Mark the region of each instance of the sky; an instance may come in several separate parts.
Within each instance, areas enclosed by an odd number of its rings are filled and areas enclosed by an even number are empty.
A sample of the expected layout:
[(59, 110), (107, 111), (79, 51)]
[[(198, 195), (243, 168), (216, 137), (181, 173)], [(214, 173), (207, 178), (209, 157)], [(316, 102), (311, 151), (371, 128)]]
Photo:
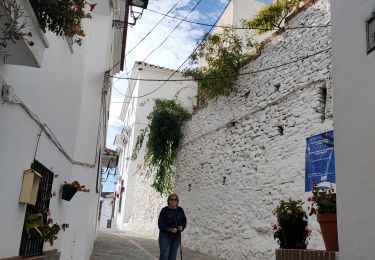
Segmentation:
[[(184, 18), (192, 9), (199, 0), (165, 0), (161, 1), (149, 0), (148, 8), (143, 12), (142, 18), (138, 20), (135, 26), (129, 26), (127, 39), (126, 54), (147, 34), (149, 34), (132, 52), (126, 55), (125, 64), (125, 72), (119, 73), (117, 76), (130, 76), (131, 69), (135, 61), (143, 61), (145, 57), (165, 39), (167, 35), (174, 31), (161, 47), (154, 51), (145, 61), (151, 64), (173, 69), (177, 69), (190, 55), (196, 46), (197, 42), (202, 39), (203, 35), (210, 30), (210, 26), (203, 26), (182, 22), (175, 30), (174, 29), (181, 21), (171, 18), (165, 17), (160, 24), (150, 33), (149, 32), (164, 16), (151, 11), (152, 10), (165, 14), (176, 4), (178, 4), (168, 15)], [(127, 87), (127, 80), (120, 80), (114, 79), (111, 101), (109, 122), (107, 140), (107, 147), (111, 149), (117, 148), (113, 144), (114, 138), (116, 134), (120, 134), (122, 129), (122, 123), (119, 117)], [(209, 24), (214, 24), (227, 4), (228, 0), (202, 0), (186, 19), (189, 20)], [(104, 191), (108, 191), (113, 189), (113, 177), (110, 176), (104, 186)], [(261, 2), (268, 2), (271, 0), (261, 0)]]

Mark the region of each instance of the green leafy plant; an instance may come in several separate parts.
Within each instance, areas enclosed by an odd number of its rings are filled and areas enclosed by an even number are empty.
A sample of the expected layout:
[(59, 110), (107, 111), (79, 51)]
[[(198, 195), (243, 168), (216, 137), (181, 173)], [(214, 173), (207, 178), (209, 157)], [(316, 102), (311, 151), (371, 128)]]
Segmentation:
[[(148, 126), (148, 139), (146, 144), (145, 165), (149, 174), (155, 173), (155, 178), (152, 187), (156, 189), (160, 194), (165, 195), (171, 193), (173, 186), (173, 176), (174, 172), (173, 165), (180, 139), (182, 135), (181, 131), (181, 127), (184, 122), (192, 116), (181, 104), (174, 100), (156, 99), (153, 111), (149, 114), (148, 118), (150, 122)], [(137, 142), (136, 147), (142, 147), (144, 138), (136, 138), (142, 142)], [(142, 133), (146, 135), (146, 130)]]
[(301, 200), (294, 200), (290, 198), (287, 200), (282, 200), (280, 201), (278, 206), (275, 208), (273, 212), (276, 217), (278, 222), (282, 225), (283, 223), (294, 222), (302, 220), (307, 220), (307, 216), (306, 213), (302, 207), (302, 205), (305, 203)]
[(132, 154), (131, 158), (133, 161), (137, 159), (137, 156), (139, 152), (142, 147), (142, 145), (144, 141), (145, 136), (147, 133), (149, 129), (148, 127), (145, 128), (140, 130), (140, 132), (138, 136), (137, 137), (136, 143), (134, 148)]
[(273, 211), (273, 213), (276, 217), (278, 223), (272, 224), (272, 227), (274, 239), (276, 239), (281, 248), (298, 249), (302, 249), (306, 248), (307, 244), (309, 238), (311, 233), (311, 229), (307, 225), (307, 215), (302, 206), (305, 203), (301, 200), (294, 200), (290, 198), (287, 200), (281, 200), (278, 205)]
[(245, 46), (252, 48), (255, 45), (249, 40), (245, 45), (241, 38), (235, 33), (233, 29), (224, 29), (223, 33), (208, 35), (204, 41), (200, 44), (198, 48), (191, 56), (191, 63), (196, 65), (199, 60), (203, 60), (203, 64), (199, 67), (185, 69), (183, 73), (185, 77), (191, 77), (197, 81), (198, 81), (198, 97), (211, 98), (219, 95), (223, 95), (227, 96), (236, 89), (236, 75), (239, 69), (248, 56), (244, 52), (243, 50)]
[[(26, 213), (24, 224), (24, 228), (26, 233), (30, 238), (34, 234), (44, 240), (49, 242), (52, 247), (53, 241), (57, 239), (57, 235), (61, 230), (65, 231), (70, 225), (63, 223), (65, 224), (60, 225), (57, 223), (53, 223), (53, 219), (49, 217), (51, 212), (48, 210), (47, 212), (31, 213)], [(43, 220), (46, 218), (46, 221)]]
[(314, 214), (335, 214), (337, 209), (336, 208), (336, 195), (335, 190), (331, 187), (332, 188), (328, 188), (318, 187), (315, 183), (313, 186), (312, 192), (312, 196), (308, 198), (308, 203), (310, 203), (309, 208), (308, 206), (309, 214), (310, 216)]
[(249, 28), (257, 28), (256, 32), (259, 34), (262, 34), (270, 30), (277, 28), (281, 28), (281, 23), (303, 0), (277, 0), (277, 1), (263, 7), (260, 10), (256, 16), (249, 20), (244, 20), (243, 25)]
[(84, 11), (87, 5), (90, 10), (90, 12), (94, 9), (96, 4), (91, 4), (84, 0), (30, 0), (31, 3), (41, 26), (44, 31), (47, 29), (59, 36), (63, 36), (67, 37), (72, 38), (73, 42), (81, 46), (82, 39), (85, 35), (84, 31), (82, 27), (82, 19), (87, 18), (91, 18), (91, 14)]
[(4, 23), (1, 27), (0, 32), (0, 46), (6, 48), (9, 42), (16, 43), (16, 41), (22, 39), (26, 40), (29, 45), (33, 47), (34, 43), (28, 39), (32, 36), (30, 32), (26, 33), (22, 31), (26, 28), (27, 24), (26, 20), (21, 21), (21, 18), (24, 17), (24, 13), (22, 10), (20, 5), (14, 0), (0, 0), (0, 18), (5, 19)]

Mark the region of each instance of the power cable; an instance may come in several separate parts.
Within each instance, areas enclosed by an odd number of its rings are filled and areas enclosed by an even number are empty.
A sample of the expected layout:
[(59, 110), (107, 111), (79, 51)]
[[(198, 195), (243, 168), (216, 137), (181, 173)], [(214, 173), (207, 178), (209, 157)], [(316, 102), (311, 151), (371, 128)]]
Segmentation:
[(12, 102), (12, 103), (20, 105), (20, 106), (31, 118), (37, 124), (50, 140), (56, 147), (73, 165), (77, 165), (92, 168), (94, 168), (98, 160), (98, 149), (100, 140), (102, 111), (103, 105), (103, 100), (102, 98), (102, 103), (100, 107), (100, 113), (98, 129), (96, 148), (96, 152), (95, 159), (93, 164), (89, 163), (80, 162), (75, 160), (71, 157), (69, 155), (65, 150), (57, 138), (47, 124), (43, 123), (42, 123), (37, 114), (36, 114), (29, 109), (22, 101), (18, 96), (14, 94), (14, 97), (17, 99), (16, 102)]
[[(296, 62), (301, 61), (327, 51), (331, 49), (331, 47), (329, 47), (329, 48), (321, 50), (312, 54), (297, 58), (294, 60), (274, 66), (261, 69), (244, 73), (241, 73), (230, 75), (218, 77), (211, 77), (192, 79), (184, 78), (186, 79), (169, 79), (165, 80), (161, 79), (142, 79), (126, 77), (120, 78), (121, 77), (109, 76), (118, 79), (122, 79), (138, 81), (144, 81), (161, 82), (161, 81), (165, 82), (169, 81), (170, 82), (193, 81), (214, 80), (228, 78), (246, 75), (258, 73), (285, 66)], [(137, 97), (132, 97), (135, 98)]]
[(126, 54), (127, 57), (134, 49), (138, 47), (139, 44), (145, 40), (148, 35), (150, 35), (153, 30), (165, 19), (168, 15), (182, 0), (179, 0), (167, 13), (163, 15), (163, 16), (155, 25), (139, 42), (129, 51)]
[[(162, 46), (173, 33), (184, 21), (196, 8), (200, 3), (203, 0), (199, 0), (184, 18), (180, 21), (166, 37), (162, 42), (147, 55), (142, 61), (143, 62), (145, 62), (148, 57), (152, 55), (151, 54)], [(129, 75), (130, 72), (133, 71), (136, 66), (133, 66), (131, 70), (127, 72), (126, 71), (126, 75)]]
[[(163, 15), (163, 17), (168, 17), (173, 19), (182, 20), (188, 23), (204, 26), (207, 26), (219, 28), (225, 28), (239, 30), (278, 30), (281, 28), (275, 28), (269, 29), (254, 27), (244, 27), (222, 26), (214, 24), (210, 24), (199, 22), (187, 20), (179, 17), (173, 16), (166, 14), (150, 9), (146, 9), (146, 11), (147, 11)], [(331, 26), (330, 24), (326, 25), (318, 25), (304, 26), (300, 26), (284, 28), (287, 30), (304, 29), (311, 28), (323, 28)]]
[[(154, 90), (144, 95), (138, 96), (136, 97), (124, 95), (124, 97), (135, 98), (141, 98), (149, 95), (152, 94), (158, 90), (166, 84), (174, 75), (174, 74), (178, 72), (182, 67), (190, 58), (191, 54), (190, 54), (177, 69), (175, 69), (171, 75), (158, 87)], [(205, 40), (208, 36), (214, 27), (212, 26), (209, 31), (205, 34), (201, 41), (200, 41), (192, 52), (193, 53), (197, 51), (197, 50), (200, 46)], [(227, 4), (224, 8), (220, 15), (215, 22), (215, 24), (217, 23), (230, 3), (230, 1), (229, 0)], [(134, 65), (133, 70), (135, 67)], [(198, 4), (200, 2), (199, 0)]]

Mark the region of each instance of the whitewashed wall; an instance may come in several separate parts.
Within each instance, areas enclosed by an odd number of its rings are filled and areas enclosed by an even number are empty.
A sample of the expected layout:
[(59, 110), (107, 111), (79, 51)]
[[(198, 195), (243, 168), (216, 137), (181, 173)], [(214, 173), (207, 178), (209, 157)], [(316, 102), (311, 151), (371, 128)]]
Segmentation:
[[(127, 144), (123, 148), (124, 152), (121, 157), (121, 164), (120, 173), (125, 181), (125, 191), (123, 196), (121, 212), (118, 211), (119, 201), (117, 198), (116, 209), (116, 223), (117, 227), (124, 230), (128, 230), (151, 237), (156, 237), (158, 233), (157, 218), (162, 207), (166, 206), (166, 199), (156, 192), (151, 186), (153, 182), (153, 176), (145, 177), (145, 169), (137, 169), (144, 164), (145, 145), (147, 138), (144, 141), (144, 145), (135, 161), (130, 160), (131, 155), (138, 136), (141, 129), (145, 128), (149, 122), (147, 117), (152, 110), (154, 105), (154, 100), (158, 98), (171, 99), (177, 95), (177, 99), (181, 102), (184, 107), (191, 111), (196, 103), (196, 83), (192, 82), (168, 82), (162, 87), (150, 95), (140, 98), (125, 98), (124, 102), (131, 102), (124, 106), (121, 115), (124, 122), (124, 127), (130, 129)], [(137, 64), (131, 78), (148, 79), (146, 78), (159, 79), (167, 79), (174, 71), (145, 63)], [(164, 82), (135, 81), (130, 83), (128, 91), (129, 95), (134, 97), (146, 95), (160, 86)], [(182, 79), (181, 73), (176, 73), (171, 79)]]
[[(237, 81), (238, 91), (227, 97), (221, 97), (209, 102), (208, 106), (199, 110), (185, 126), (184, 131), (185, 136), (177, 158), (176, 192), (181, 196), (181, 205), (185, 210), (188, 220), (188, 225), (184, 235), (185, 246), (225, 259), (239, 259), (269, 260), (274, 259), (274, 250), (278, 246), (271, 233), (271, 223), (275, 220), (271, 212), (281, 199), (294, 198), (305, 198), (304, 185), (305, 139), (310, 136), (332, 129), (332, 98), (330, 50), (294, 63), (254, 74), (249, 72), (279, 65), (330, 48), (330, 27), (322, 28), (288, 30), (274, 37), (261, 52), (261, 55), (242, 68)], [(293, 18), (287, 26), (292, 27), (304, 25), (325, 25), (330, 23), (329, 2), (325, 0), (320, 0)], [(316, 221), (312, 219), (311, 223), (315, 229), (309, 248), (321, 249), (323, 247)], [(323, 93), (324, 89), (328, 90), (326, 100)], [(227, 179), (223, 185), (223, 177)]]
[(374, 136), (375, 130), (375, 105), (374, 101), (375, 91), (374, 85), (375, 77), (374, 71), (375, 65), (375, 52), (366, 53), (366, 37), (365, 22), (372, 14), (375, 9), (374, 1), (370, 0), (353, 1), (343, 0), (333, 0), (332, 5), (332, 22), (333, 72), (334, 96), (335, 140), (337, 181), (338, 225), (340, 253), (340, 260), (367, 260), (374, 259), (375, 227), (374, 187), (375, 179), (374, 171), (375, 167), (374, 154), (375, 140)]
[[(75, 46), (73, 54), (66, 40), (50, 33), (46, 35), (51, 46), (46, 50), (41, 68), (37, 68), (0, 64), (0, 76), (9, 84), (13, 86), (16, 94), (53, 132), (69, 155), (78, 161), (94, 163), (97, 133), (99, 121), (101, 96), (105, 71), (109, 68), (112, 21), (110, 13), (102, 14), (94, 13), (92, 19), (84, 22), (86, 35), (82, 47)], [(57, 149), (43, 133), (39, 143), (36, 159), (59, 176), (54, 180), (52, 189), (59, 195), (51, 199), (50, 207), (53, 219), (60, 224), (67, 223), (71, 226), (64, 232), (60, 232), (52, 248), (58, 249), (61, 253), (61, 259), (89, 260), (95, 236), (97, 209), (99, 195), (96, 191), (97, 168), (86, 168), (79, 166), (73, 166)], [(23, 170), (29, 168), (34, 156), (38, 133), (40, 129), (24, 111), (16, 104), (11, 105), (0, 102), (0, 163), (2, 167), (2, 173), (0, 177), (0, 229), (2, 234), (9, 234), (0, 238), (0, 258), (18, 256), (26, 205), (18, 203), (21, 186)], [(70, 182), (76, 179), (90, 189), (90, 193), (78, 192), (70, 202), (61, 200), (59, 196), (60, 187), (66, 181)], [(104, 148), (104, 129), (100, 139), (100, 146)], [(51, 249), (46, 242), (44, 250)]]

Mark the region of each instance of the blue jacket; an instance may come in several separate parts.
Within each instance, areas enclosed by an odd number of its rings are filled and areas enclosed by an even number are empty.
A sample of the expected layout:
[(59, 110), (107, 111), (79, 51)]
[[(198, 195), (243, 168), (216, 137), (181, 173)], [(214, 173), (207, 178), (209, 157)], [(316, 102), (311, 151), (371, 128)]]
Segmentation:
[[(159, 215), (158, 224), (158, 225), (160, 232), (168, 233), (170, 234), (174, 234), (171, 232), (172, 228), (177, 228), (178, 226), (182, 226), (184, 230), (186, 227), (187, 220), (183, 209), (179, 206), (175, 209), (170, 208), (166, 205), (161, 211)], [(176, 234), (180, 235), (179, 233)]]

